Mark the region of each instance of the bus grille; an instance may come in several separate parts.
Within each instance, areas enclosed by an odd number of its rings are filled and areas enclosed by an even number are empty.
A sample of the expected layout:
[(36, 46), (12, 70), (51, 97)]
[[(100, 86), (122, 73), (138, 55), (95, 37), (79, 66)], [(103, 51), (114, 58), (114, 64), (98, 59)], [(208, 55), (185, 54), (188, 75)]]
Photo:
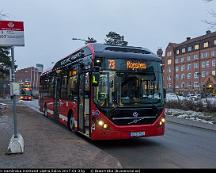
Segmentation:
[(134, 125), (153, 124), (163, 109), (147, 108), (144, 108), (140, 109), (130, 109), (132, 110), (125, 109), (127, 110), (121, 109), (115, 110), (110, 113), (110, 117), (112, 121), (113, 122), (117, 125)]

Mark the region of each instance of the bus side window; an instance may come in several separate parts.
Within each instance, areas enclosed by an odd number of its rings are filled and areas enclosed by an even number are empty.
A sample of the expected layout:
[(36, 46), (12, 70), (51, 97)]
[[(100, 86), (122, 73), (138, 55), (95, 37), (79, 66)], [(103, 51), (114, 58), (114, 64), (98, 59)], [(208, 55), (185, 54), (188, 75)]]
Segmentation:
[(78, 97), (77, 92), (77, 76), (78, 75), (69, 77), (68, 82), (68, 98), (71, 100), (77, 100)]
[(48, 93), (48, 96), (53, 97), (54, 97), (54, 78), (55, 77), (51, 76), (49, 78)]
[(67, 88), (67, 80), (68, 76), (66, 74), (62, 74), (61, 79), (62, 80), (61, 85), (61, 98), (64, 99), (68, 99)]
[(89, 72), (85, 74), (85, 95), (89, 95), (90, 85), (89, 81), (90, 83), (89, 78)]

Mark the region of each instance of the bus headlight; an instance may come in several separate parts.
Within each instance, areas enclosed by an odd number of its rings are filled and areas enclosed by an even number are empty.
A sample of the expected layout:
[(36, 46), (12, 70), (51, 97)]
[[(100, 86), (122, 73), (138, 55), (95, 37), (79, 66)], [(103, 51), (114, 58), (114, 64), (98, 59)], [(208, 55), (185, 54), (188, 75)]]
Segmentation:
[(104, 124), (105, 123), (101, 120), (99, 120), (98, 123), (99, 126), (103, 126)]
[(161, 118), (160, 122), (159, 123), (160, 126), (164, 124), (165, 124), (166, 121), (165, 118)]

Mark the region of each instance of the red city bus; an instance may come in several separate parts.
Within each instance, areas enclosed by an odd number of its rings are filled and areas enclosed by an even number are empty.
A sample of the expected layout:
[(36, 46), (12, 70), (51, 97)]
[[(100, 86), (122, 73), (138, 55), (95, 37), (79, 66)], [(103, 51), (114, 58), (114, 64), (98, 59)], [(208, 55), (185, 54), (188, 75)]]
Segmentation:
[(64, 58), (58, 61), (51, 70), (44, 72), (40, 77), (39, 102), (40, 110), (46, 116), (54, 119), (66, 126), (72, 131), (79, 132), (93, 140), (102, 140), (127, 139), (137, 137), (159, 136), (164, 135), (165, 125), (164, 96), (162, 76), (161, 59), (147, 49), (136, 47), (129, 47), (115, 46), (93, 43), (87, 45)]
[(32, 90), (31, 83), (26, 81), (27, 82), (21, 83), (20, 84), (20, 92), (19, 99), (22, 100), (26, 100), (31, 101), (32, 99)]

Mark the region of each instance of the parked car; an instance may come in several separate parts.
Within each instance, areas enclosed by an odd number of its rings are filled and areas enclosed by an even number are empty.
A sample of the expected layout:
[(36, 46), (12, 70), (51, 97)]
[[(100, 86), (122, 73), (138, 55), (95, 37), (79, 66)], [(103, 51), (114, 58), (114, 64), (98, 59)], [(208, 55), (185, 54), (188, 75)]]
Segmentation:
[(201, 99), (201, 95), (199, 94), (188, 94), (186, 97), (187, 100), (191, 100), (196, 101), (200, 99)]

